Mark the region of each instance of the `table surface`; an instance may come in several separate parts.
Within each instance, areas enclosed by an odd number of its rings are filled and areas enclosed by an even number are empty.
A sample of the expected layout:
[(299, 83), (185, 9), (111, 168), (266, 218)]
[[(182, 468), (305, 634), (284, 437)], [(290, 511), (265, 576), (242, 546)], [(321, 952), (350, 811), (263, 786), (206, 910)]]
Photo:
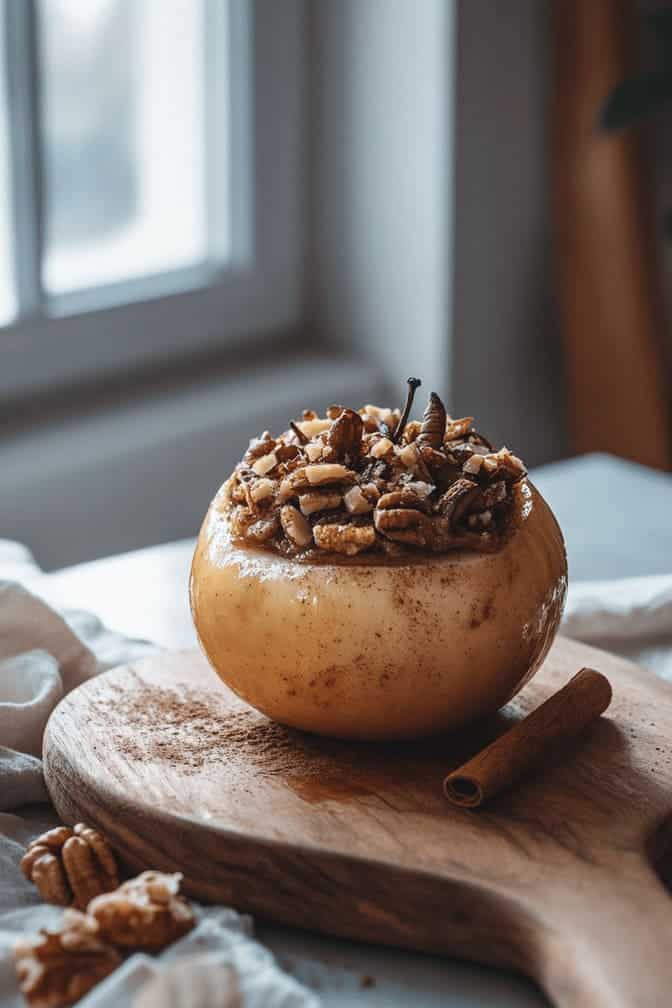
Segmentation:
[[(414, 1003), (419, 1008), (489, 1006), (520, 1008), (547, 1004), (545, 999), (527, 980), (499, 971), (433, 957), (356, 944), (263, 924), (257, 930), (289, 970), (316, 990), (325, 1006), (343, 1008), (356, 1004), (385, 1005), (394, 1008)], [(672, 478), (603, 456), (593, 456), (539, 469), (533, 478), (556, 512), (566, 537), (571, 575), (580, 580), (669, 572), (669, 559), (672, 554), (672, 529), (667, 518), (672, 502)], [(187, 587), (193, 540), (154, 547), (77, 566), (39, 578), (34, 587), (59, 607), (82, 608), (96, 612), (110, 628), (172, 648), (192, 647), (196, 642), (188, 606)]]

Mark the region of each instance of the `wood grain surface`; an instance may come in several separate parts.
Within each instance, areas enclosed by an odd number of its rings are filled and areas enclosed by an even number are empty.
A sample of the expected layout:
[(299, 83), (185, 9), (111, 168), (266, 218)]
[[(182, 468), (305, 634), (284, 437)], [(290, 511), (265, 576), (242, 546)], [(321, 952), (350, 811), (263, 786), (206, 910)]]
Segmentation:
[[(672, 844), (672, 687), (629, 663), (586, 646), (558, 638), (539, 674), (502, 714), (455, 737), (395, 745), (340, 743), (305, 735), (272, 723), (229, 693), (196, 651), (165, 654), (110, 672), (71, 692), (51, 716), (45, 740), (45, 772), (49, 791), (63, 820), (70, 823), (82, 819), (104, 830), (130, 867), (184, 871), (188, 891), (198, 898), (230, 904), (263, 917), (336, 935), (441, 953), (518, 969), (536, 980), (556, 1005), (577, 1008), (655, 1008), (668, 1004), (672, 982), (672, 901), (657, 875)], [(450, 807), (442, 793), (442, 776), (559, 688), (581, 666), (592, 666), (610, 676), (615, 697), (606, 717), (538, 774), (477, 812)]]

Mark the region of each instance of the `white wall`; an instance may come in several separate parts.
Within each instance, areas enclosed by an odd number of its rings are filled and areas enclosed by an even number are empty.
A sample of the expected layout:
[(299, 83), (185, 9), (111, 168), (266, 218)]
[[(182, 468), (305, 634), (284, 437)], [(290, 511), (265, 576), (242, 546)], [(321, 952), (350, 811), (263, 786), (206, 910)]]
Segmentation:
[(318, 0), (310, 6), (308, 78), (311, 92), (308, 120), (312, 135), (312, 211), (309, 217), (309, 276), (313, 325), (335, 342), (343, 340), (382, 366), (392, 393), (398, 395), (408, 373), (418, 373), (427, 385), (445, 394), (452, 412), (475, 414), (483, 430), (519, 451), (533, 465), (563, 455), (564, 429), (559, 338), (553, 303), (547, 140), (551, 49), (549, 0), (516, 0), (515, 4), (485, 0)]
[(546, 462), (563, 455), (565, 440), (561, 345), (553, 297), (553, 272), (549, 158), (551, 43), (550, 0), (518, 0), (514, 3), (494, 3), (490, 0), (462, 0), (459, 6), (457, 37), (457, 69), (453, 332), (452, 379), (456, 412), (477, 413), (483, 431), (517, 450), (530, 465)]
[(312, 292), (312, 317), (319, 331), (335, 342), (344, 341), (381, 366), (392, 392), (401, 397), (408, 374), (419, 374), (429, 386), (446, 392), (450, 301), (449, 251), (452, 180), (452, 91), (453, 1), (442, 0), (320, 0), (309, 7), (308, 48), (313, 154), (313, 183), (308, 265)]

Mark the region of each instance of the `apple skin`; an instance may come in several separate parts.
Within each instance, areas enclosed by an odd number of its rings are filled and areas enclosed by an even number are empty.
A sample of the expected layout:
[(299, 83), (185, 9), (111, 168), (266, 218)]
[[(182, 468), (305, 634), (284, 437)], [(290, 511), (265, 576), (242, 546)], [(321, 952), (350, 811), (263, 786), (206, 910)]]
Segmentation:
[(383, 564), (359, 563), (300, 563), (268, 550), (244, 548), (231, 540), (222, 489), (211, 503), (197, 542), (190, 581), (191, 610), (201, 647), (217, 674), (242, 699), (280, 723), (322, 735), (365, 740), (410, 738), (450, 731), (500, 708), (530, 679), (549, 650), (561, 617), (567, 585), (567, 568), (563, 537), (548, 504), (527, 480), (516, 487), (514, 514), (505, 544), (495, 553), (454, 552)]

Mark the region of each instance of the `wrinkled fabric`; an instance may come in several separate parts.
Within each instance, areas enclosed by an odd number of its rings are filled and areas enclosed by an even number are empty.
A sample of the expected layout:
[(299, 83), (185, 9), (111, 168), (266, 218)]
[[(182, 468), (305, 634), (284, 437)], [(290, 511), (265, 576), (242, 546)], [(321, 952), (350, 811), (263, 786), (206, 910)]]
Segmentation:
[[(41, 904), (37, 890), (21, 874), (18, 862), (31, 839), (58, 823), (44, 784), (40, 757), (44, 730), (51, 711), (69, 691), (101, 671), (154, 652), (156, 648), (147, 642), (132, 640), (107, 630), (93, 614), (78, 611), (59, 614), (16, 582), (0, 580), (0, 1008), (19, 1008), (24, 1005), (14, 973), (12, 947), (21, 936), (58, 925), (61, 910)], [(167, 1008), (242, 1008), (317, 1008), (318, 1000), (310, 991), (279, 969), (271, 953), (253, 939), (251, 921), (226, 908), (197, 908), (199, 919), (196, 929), (157, 957), (136, 954), (78, 1003), (85, 1008), (107, 1008), (129, 1005), (145, 1008), (157, 1005)], [(28, 553), (23, 548), (0, 541), (0, 577), (6, 571), (29, 578), (36, 572)]]
[(564, 634), (629, 659), (672, 682), (672, 575), (656, 575), (605, 581), (580, 582), (570, 586), (562, 628)]

